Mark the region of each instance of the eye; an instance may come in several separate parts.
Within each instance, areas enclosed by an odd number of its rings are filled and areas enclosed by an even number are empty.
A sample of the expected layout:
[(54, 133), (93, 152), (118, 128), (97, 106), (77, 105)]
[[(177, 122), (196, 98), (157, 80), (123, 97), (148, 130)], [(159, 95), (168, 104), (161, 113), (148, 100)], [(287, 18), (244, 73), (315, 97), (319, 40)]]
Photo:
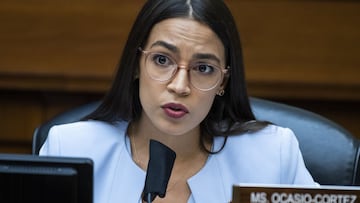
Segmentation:
[(157, 53), (153, 53), (151, 57), (151, 61), (156, 65), (161, 66), (171, 66), (175, 63), (171, 60), (171, 58), (163, 54)]
[(193, 67), (193, 71), (200, 72), (198, 73), (205, 74), (211, 74), (215, 71), (215, 67), (211, 66), (213, 65), (205, 64), (198, 64)]

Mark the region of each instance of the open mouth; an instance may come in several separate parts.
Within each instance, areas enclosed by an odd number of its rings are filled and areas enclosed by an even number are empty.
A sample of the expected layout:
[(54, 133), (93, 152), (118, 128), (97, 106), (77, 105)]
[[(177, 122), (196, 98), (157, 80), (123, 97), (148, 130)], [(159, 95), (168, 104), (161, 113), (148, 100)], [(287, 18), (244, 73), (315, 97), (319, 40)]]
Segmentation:
[(162, 107), (166, 115), (172, 118), (180, 118), (184, 116), (188, 113), (188, 111), (186, 107), (180, 104), (170, 103), (163, 105)]
[(181, 108), (177, 107), (169, 107), (171, 110), (176, 111), (185, 111)]

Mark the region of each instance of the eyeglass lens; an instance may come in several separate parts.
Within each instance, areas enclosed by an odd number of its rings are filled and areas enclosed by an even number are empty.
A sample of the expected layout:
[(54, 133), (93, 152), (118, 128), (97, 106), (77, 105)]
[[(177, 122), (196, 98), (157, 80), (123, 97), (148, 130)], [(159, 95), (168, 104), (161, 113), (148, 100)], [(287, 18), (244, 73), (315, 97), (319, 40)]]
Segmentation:
[[(189, 75), (189, 79), (191, 84), (196, 88), (203, 90), (209, 90), (215, 87), (222, 78), (222, 73), (220, 68), (215, 65), (210, 64), (201, 62), (195, 62), (189, 64), (187, 68)], [(180, 67), (177, 64), (172, 58), (166, 55), (161, 53), (149, 52), (143, 52), (147, 54), (146, 55), (145, 64), (148, 75), (153, 79), (159, 81), (167, 81), (171, 79), (177, 72)]]

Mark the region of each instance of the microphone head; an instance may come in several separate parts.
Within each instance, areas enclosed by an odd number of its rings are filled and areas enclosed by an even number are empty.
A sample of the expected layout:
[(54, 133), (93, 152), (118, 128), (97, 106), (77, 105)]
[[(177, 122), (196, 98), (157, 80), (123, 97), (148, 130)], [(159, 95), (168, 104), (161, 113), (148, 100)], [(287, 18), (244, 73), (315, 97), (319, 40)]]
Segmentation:
[(143, 200), (147, 202), (147, 197), (150, 193), (151, 197), (151, 201), (153, 201), (157, 195), (162, 198), (165, 197), (167, 187), (168, 183), (174, 163), (176, 156), (175, 152), (165, 145), (155, 140), (150, 140), (150, 151), (146, 177), (145, 184), (143, 192)]

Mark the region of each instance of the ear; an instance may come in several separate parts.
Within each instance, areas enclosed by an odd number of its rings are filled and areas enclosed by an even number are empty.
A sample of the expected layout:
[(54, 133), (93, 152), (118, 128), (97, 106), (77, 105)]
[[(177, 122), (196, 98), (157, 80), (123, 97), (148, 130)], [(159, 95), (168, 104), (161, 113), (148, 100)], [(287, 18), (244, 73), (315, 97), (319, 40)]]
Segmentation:
[(230, 72), (230, 67), (228, 67), (228, 69), (226, 70), (228, 70), (224, 75), (223, 81), (222, 82), (220, 86), (220, 91), (221, 89), (224, 90), (228, 82), (230, 75), (229, 70)]
[(224, 76), (223, 80), (220, 86), (219, 85), (219, 89), (217, 93), (215, 94), (221, 97), (222, 96), (225, 94), (225, 88), (227, 84), (229, 77), (228, 71)]

